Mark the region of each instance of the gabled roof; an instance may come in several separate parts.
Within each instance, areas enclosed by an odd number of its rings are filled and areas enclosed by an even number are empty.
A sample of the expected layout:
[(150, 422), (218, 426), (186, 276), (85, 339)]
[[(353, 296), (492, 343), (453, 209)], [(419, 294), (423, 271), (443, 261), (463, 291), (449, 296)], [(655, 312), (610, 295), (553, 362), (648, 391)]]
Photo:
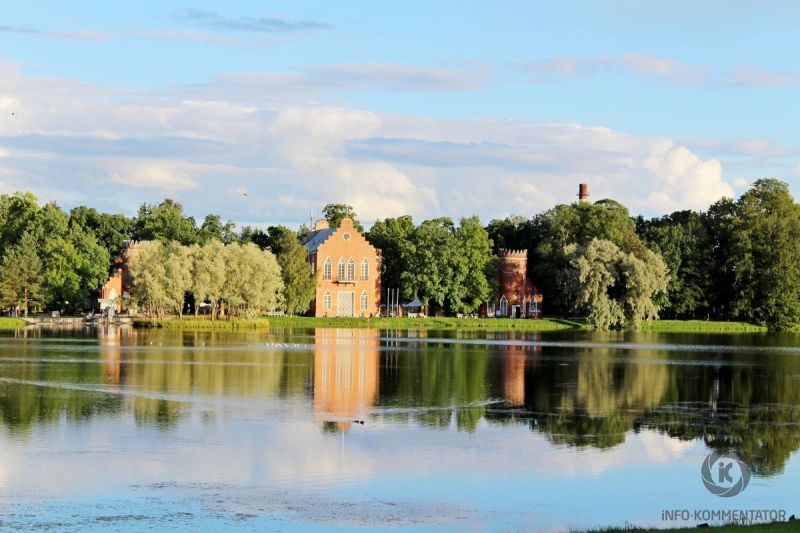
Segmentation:
[(320, 245), (331, 235), (336, 231), (332, 228), (326, 228), (324, 229), (314, 231), (307, 235), (302, 244), (304, 244), (309, 253), (316, 252)]

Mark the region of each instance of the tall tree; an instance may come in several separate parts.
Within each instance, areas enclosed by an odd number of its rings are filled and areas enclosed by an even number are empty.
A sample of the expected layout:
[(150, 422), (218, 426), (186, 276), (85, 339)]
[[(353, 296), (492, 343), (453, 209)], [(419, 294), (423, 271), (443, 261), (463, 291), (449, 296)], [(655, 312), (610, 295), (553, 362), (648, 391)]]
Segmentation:
[(120, 252), (124, 241), (130, 238), (131, 229), (133, 220), (121, 214), (114, 214), (100, 213), (94, 208), (83, 206), (79, 206), (70, 210), (69, 217), (69, 223), (71, 227), (76, 226), (85, 232), (93, 234), (97, 240), (108, 252), (111, 257), (117, 256)]
[(192, 283), (192, 260), (190, 248), (181, 245), (175, 241), (171, 241), (162, 247), (162, 253), (161, 260), (164, 265), (164, 290), (166, 303), (170, 311), (182, 318), (186, 294), (190, 291)]
[(734, 298), (732, 302), (732, 312), (740, 316), (766, 325), (772, 330), (789, 330), (800, 321), (800, 228), (800, 208), (789, 192), (788, 184), (774, 179), (762, 179), (755, 182), (751, 188), (738, 200), (732, 235), (732, 247), (734, 254)]
[(2, 254), (3, 250), (18, 243), (23, 235), (34, 221), (40, 209), (36, 197), (30, 192), (16, 192), (12, 195), (4, 195), (0, 196), (0, 254)]
[(466, 313), (471, 313), (477, 310), (482, 303), (486, 302), (491, 292), (491, 286), (487, 278), (487, 269), (492, 257), (492, 245), (487, 232), (482, 226), (478, 217), (462, 217), (455, 235), (456, 245), (459, 252), (455, 265), (456, 276), (453, 282), (454, 286), (451, 295), (451, 304), (454, 311)]
[(209, 214), (205, 218), (199, 230), (199, 239), (202, 244), (214, 239), (227, 243), (233, 242), (238, 239), (234, 231), (235, 225), (231, 220), (223, 223), (219, 215)]
[(226, 261), (227, 257), (224, 244), (217, 240), (212, 240), (202, 246), (195, 245), (191, 248), (192, 270), (191, 290), (195, 299), (195, 315), (197, 315), (201, 303), (208, 301), (211, 306), (211, 315), (212, 319), (216, 318), (219, 302), (222, 297), (224, 287), (226, 283)]
[(144, 203), (140, 206), (137, 216), (134, 220), (132, 231), (133, 238), (140, 241), (159, 240), (164, 243), (174, 239), (184, 245), (190, 245), (198, 242), (200, 238), (194, 218), (189, 216), (184, 216), (182, 204), (170, 199), (166, 199), (157, 205)]
[(666, 289), (668, 279), (666, 266), (659, 256), (648, 250), (642, 259), (623, 251), (611, 241), (594, 239), (588, 245), (571, 244), (564, 248), (569, 266), (565, 273), (569, 289), (573, 293), (574, 309), (579, 313), (587, 313), (589, 325), (602, 330), (628, 328), (638, 329), (642, 320), (657, 318), (658, 308), (652, 297)]
[(32, 308), (40, 306), (43, 302), (42, 283), (42, 266), (37, 252), (38, 246), (35, 238), (29, 231), (21, 236), (19, 243), (7, 249), (2, 258), (2, 269), (0, 273), (0, 301), (3, 307), (9, 307), (27, 316)]
[(404, 256), (407, 252), (414, 229), (413, 221), (411, 216), (403, 216), (395, 218), (389, 218), (377, 221), (370, 229), (367, 238), (372, 245), (381, 250), (381, 286), (388, 289), (397, 289), (401, 287), (402, 281), (402, 275), (406, 268), (404, 261)]
[[(315, 297), (316, 285), (316, 277), (312, 272), (307, 259), (308, 255), (306, 248), (300, 244), (294, 232), (286, 228), (286, 232), (281, 233), (273, 249), (277, 249), (276, 256), (280, 266), (283, 283), (283, 296), (286, 313), (290, 315), (301, 314), (309, 310), (310, 304)], [(271, 227), (269, 235), (273, 234)]]

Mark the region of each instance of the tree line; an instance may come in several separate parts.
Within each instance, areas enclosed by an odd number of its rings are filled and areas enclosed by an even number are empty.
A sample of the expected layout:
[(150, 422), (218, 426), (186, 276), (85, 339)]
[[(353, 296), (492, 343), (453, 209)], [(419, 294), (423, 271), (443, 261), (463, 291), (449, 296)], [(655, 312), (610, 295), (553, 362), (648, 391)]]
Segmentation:
[[(530, 217), (514, 216), (492, 220), (484, 227), (477, 217), (437, 218), (415, 224), (410, 215), (378, 220), (365, 235), (382, 253), (381, 286), (400, 289), (405, 301), (417, 297), (433, 311), (469, 314), (497, 295), (498, 256), (501, 249), (528, 249), (528, 274), (543, 294), (545, 313), (555, 316), (586, 316), (590, 324), (601, 329), (635, 327), (643, 320), (656, 318), (743, 320), (768, 326), (771, 330), (788, 330), (800, 322), (800, 207), (792, 198), (787, 184), (774, 179), (757, 180), (739, 199), (722, 198), (704, 211), (679, 211), (657, 218), (632, 217), (626, 207), (611, 199), (559, 205)], [(24, 313), (31, 310), (80, 310), (85, 295), (106, 281), (109, 263), (127, 239), (160, 242), (158, 267), (189, 273), (189, 282), (180, 282), (186, 298), (178, 309), (179, 289), (151, 284), (153, 296), (131, 295), (154, 313), (181, 313), (187, 298), (209, 301), (217, 313), (225, 305), (233, 313), (251, 314), (275, 305), (292, 314), (304, 313), (314, 296), (314, 281), (300, 240), (311, 228), (240, 228), (216, 215), (207, 215), (200, 225), (173, 200), (141, 205), (135, 217), (102, 213), (84, 205), (66, 212), (53, 203), (40, 207), (32, 193), (17, 193), (0, 197), (0, 307)], [(253, 304), (241, 303), (243, 296), (222, 296), (200, 289), (200, 258), (219, 257), (223, 264), (231, 261), (256, 262), (256, 249), (273, 255), (258, 256), (276, 299), (253, 295)], [(331, 203), (322, 211), (333, 228), (346, 216), (362, 228), (351, 206)], [(225, 280), (245, 279), (257, 267), (229, 268)]]

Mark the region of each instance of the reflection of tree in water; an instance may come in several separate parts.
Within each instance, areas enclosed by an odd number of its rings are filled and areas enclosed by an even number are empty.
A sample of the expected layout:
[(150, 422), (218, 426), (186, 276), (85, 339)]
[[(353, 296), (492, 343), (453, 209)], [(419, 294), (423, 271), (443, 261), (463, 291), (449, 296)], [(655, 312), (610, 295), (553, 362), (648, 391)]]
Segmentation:
[[(131, 411), (138, 422), (165, 428), (173, 426), (180, 418), (192, 396), (221, 397), (225, 396), (258, 397), (306, 395), (311, 377), (310, 354), (302, 351), (254, 350), (255, 340), (263, 345), (264, 335), (232, 335), (228, 332), (177, 333), (173, 332), (130, 332), (124, 335), (100, 330), (97, 351), (86, 350), (86, 343), (80, 343), (76, 351), (70, 352), (70, 343), (65, 344), (58, 356), (66, 356), (63, 363), (37, 362), (42, 358), (51, 358), (54, 352), (43, 350), (41, 344), (16, 343), (1, 349), (0, 356), (18, 358), (24, 360), (2, 368), (0, 376), (14, 381), (0, 384), (0, 420), (10, 428), (28, 428), (37, 423), (57, 421), (62, 415), (71, 420), (84, 420), (96, 415)], [(46, 382), (46, 387), (23, 383), (19, 381)], [(80, 362), (69, 362), (72, 357)], [(124, 389), (127, 394), (116, 394)]]
[(760, 366), (696, 366), (679, 368), (674, 399), (642, 414), (636, 421), (636, 429), (645, 428), (658, 430), (672, 437), (688, 440), (700, 438), (711, 448), (720, 452), (735, 452), (758, 475), (769, 475), (780, 473), (791, 454), (800, 447), (800, 388), (798, 382), (800, 363), (791, 356), (770, 356), (770, 360), (762, 360)]
[[(68, 387), (72, 384), (103, 383), (103, 367), (94, 362), (81, 362), (59, 365), (39, 361), (53, 356), (53, 352), (41, 351), (40, 344), (33, 342), (43, 336), (40, 331), (25, 330), (21, 335), (24, 341), (0, 347), (0, 357), (14, 359), (0, 368), (0, 376), (10, 381), (0, 382), (0, 422), (13, 431), (28, 431), (33, 425), (57, 421), (62, 417), (72, 421), (84, 421), (100, 414), (115, 413), (121, 411), (121, 402), (119, 397)], [(49, 384), (45, 388), (30, 382)]]

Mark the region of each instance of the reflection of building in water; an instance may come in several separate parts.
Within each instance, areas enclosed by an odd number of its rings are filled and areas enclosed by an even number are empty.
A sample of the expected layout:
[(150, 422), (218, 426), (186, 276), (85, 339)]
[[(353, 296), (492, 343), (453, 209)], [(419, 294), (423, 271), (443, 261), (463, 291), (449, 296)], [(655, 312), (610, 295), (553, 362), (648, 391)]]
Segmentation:
[(99, 344), (101, 349), (105, 379), (106, 383), (119, 384), (121, 376), (121, 349), (122, 329), (114, 326), (103, 327), (98, 329)]
[(503, 373), (504, 373), (503, 386), (506, 403), (511, 406), (520, 406), (524, 405), (525, 399), (525, 377), (526, 353), (523, 347), (515, 346), (510, 346), (504, 360), (504, 364)]
[(379, 369), (380, 351), (377, 331), (368, 329), (349, 329), (317, 328), (315, 335), (314, 360), (314, 403), (315, 417), (319, 423), (327, 424), (333, 422), (340, 431), (346, 431), (353, 420), (363, 420), (365, 413), (377, 399), (379, 383)]

